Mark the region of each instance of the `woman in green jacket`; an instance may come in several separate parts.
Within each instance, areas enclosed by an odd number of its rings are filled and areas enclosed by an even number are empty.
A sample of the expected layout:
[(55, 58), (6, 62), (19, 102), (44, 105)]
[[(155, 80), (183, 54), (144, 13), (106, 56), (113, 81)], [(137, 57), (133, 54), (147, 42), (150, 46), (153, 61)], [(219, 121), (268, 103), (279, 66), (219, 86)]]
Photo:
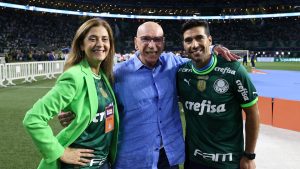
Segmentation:
[[(38, 169), (68, 169), (73, 168), (108, 169), (110, 165), (114, 162), (116, 155), (117, 140), (119, 125), (119, 120), (116, 100), (110, 84), (114, 83), (112, 70), (114, 53), (114, 41), (111, 26), (105, 21), (99, 18), (95, 18), (87, 21), (81, 25), (77, 31), (72, 43), (72, 48), (65, 66), (63, 74), (59, 77), (54, 87), (42, 98), (36, 102), (32, 108), (26, 114), (23, 123), (38, 149), (41, 153), (43, 157)], [(47, 122), (61, 111), (70, 111), (74, 112), (76, 116), (72, 123), (65, 128), (55, 137)]]

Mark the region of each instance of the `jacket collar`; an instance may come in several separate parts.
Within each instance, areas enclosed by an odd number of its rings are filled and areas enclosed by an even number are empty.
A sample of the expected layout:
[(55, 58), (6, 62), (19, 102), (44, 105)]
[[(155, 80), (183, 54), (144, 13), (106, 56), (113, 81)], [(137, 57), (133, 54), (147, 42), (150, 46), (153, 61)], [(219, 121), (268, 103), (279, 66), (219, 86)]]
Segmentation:
[(81, 68), (81, 71), (86, 75), (92, 75), (92, 71), (88, 62), (87, 59), (83, 59), (79, 64)]
[[(83, 59), (79, 64), (81, 68), (81, 70), (85, 75), (85, 79), (88, 91), (88, 95), (90, 102), (90, 122), (92, 121), (97, 112), (97, 108), (99, 107), (94, 105), (98, 105), (97, 93), (94, 80), (92, 71), (88, 62), (86, 59)], [(102, 73), (102, 71), (99, 72)]]

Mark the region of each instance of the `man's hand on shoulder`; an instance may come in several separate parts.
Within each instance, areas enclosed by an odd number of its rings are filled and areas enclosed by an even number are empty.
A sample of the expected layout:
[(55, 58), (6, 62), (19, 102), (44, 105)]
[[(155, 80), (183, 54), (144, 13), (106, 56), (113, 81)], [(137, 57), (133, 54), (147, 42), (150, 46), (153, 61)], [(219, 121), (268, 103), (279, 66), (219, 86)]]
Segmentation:
[(58, 119), (60, 123), (63, 127), (67, 127), (73, 120), (75, 118), (75, 114), (71, 112), (61, 112), (60, 114), (59, 112)]
[(236, 61), (241, 58), (241, 57), (235, 54), (230, 52), (230, 50), (225, 47), (221, 45), (215, 45), (213, 48), (213, 52), (217, 55), (221, 55), (222, 57), (228, 61)]

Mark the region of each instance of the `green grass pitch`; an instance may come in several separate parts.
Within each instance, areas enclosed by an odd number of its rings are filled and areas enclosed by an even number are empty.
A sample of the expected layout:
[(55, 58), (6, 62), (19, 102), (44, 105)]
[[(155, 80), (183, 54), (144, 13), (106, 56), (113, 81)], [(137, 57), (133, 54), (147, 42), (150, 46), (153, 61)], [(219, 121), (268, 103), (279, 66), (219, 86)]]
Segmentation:
[[(300, 62), (257, 62), (255, 63), (256, 65), (256, 69), (260, 69), (273, 70), (287, 70), (296, 71), (300, 71)], [(246, 67), (250, 68), (251, 63), (248, 63)]]
[[(11, 87), (4, 88), (0, 88), (0, 111), (1, 121), (0, 125), (1, 131), (0, 138), (1, 136), (0, 143), (1, 146), (0, 151), (0, 157), (1, 161), (0, 168), (7, 169), (13, 169), (17, 168), (28, 169), (36, 169), (41, 157), (33, 143), (30, 137), (26, 132), (22, 124), (23, 119), (25, 114), (39, 98), (46, 94), (49, 89), (54, 85), (55, 79), (53, 80), (41, 80), (33, 83), (21, 84)], [(54, 132), (56, 133), (62, 128), (57, 123), (57, 117), (53, 120), (48, 123), (52, 126)]]

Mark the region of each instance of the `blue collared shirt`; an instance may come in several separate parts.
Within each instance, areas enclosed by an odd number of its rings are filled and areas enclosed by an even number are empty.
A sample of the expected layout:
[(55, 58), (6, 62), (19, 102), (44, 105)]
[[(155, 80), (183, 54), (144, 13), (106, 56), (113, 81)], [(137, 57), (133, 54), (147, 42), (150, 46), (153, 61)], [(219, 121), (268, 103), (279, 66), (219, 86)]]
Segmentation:
[(119, 104), (120, 126), (117, 158), (114, 168), (121, 169), (156, 169), (159, 155), (159, 150), (162, 146), (165, 149), (170, 165), (176, 165), (184, 162), (185, 157), (184, 142), (177, 97), (176, 84), (176, 73), (180, 65), (188, 61), (171, 53), (162, 53), (156, 66), (152, 69), (145, 66), (138, 58), (139, 53), (137, 52), (134, 57), (127, 61), (116, 65), (114, 70), (115, 80), (115, 93)]

